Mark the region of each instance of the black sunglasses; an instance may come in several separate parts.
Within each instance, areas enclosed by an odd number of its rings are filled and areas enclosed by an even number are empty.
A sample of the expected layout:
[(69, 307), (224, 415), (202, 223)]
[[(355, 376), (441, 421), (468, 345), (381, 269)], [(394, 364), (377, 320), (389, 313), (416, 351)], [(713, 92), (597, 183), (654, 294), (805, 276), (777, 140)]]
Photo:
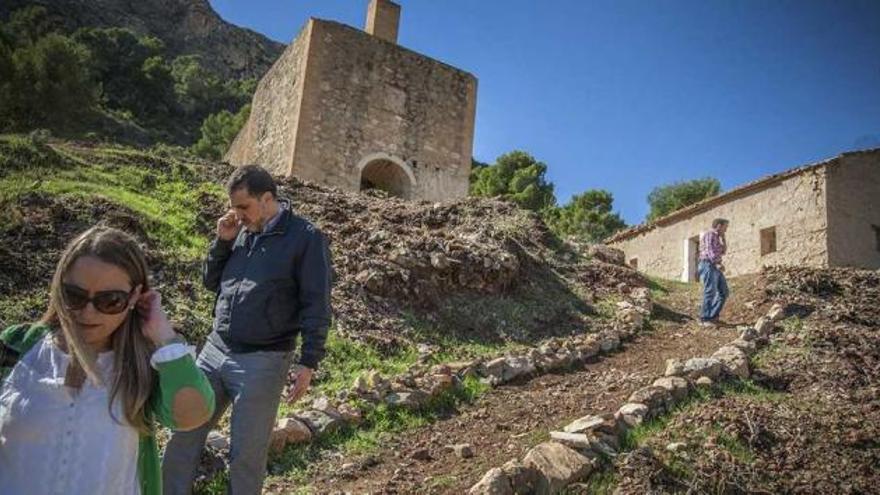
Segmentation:
[(65, 306), (72, 310), (82, 310), (90, 301), (96, 310), (102, 313), (112, 315), (122, 313), (128, 306), (129, 300), (134, 290), (128, 291), (113, 290), (96, 292), (93, 297), (89, 297), (88, 291), (74, 285), (68, 284), (62, 284)]

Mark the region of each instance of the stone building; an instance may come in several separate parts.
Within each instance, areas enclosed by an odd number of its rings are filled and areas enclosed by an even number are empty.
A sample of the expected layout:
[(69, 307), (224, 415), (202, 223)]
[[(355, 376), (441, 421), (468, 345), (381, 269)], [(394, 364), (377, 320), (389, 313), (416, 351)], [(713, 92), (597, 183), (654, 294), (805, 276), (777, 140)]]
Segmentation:
[(252, 163), (262, 164), (276, 173), (354, 191), (370, 188), (381, 188), (397, 196), (409, 199), (441, 200), (467, 196), (472, 155), (477, 83), (473, 75), (400, 46), (397, 42), (400, 6), (388, 0), (373, 0), (369, 4), (365, 32), (336, 22), (312, 18), (260, 82), (252, 102), (250, 117), (226, 154), (225, 160), (236, 166)]
[(667, 279), (696, 280), (699, 234), (711, 227), (712, 219), (720, 217), (731, 221), (727, 232), (728, 251), (724, 259), (727, 274), (732, 276), (757, 272), (764, 266), (787, 265), (822, 267), (848, 266), (875, 269), (880, 268), (880, 149), (848, 152), (834, 158), (767, 177), (674, 212), (653, 222), (635, 227), (612, 236), (606, 243), (624, 251), (628, 263), (642, 272)]

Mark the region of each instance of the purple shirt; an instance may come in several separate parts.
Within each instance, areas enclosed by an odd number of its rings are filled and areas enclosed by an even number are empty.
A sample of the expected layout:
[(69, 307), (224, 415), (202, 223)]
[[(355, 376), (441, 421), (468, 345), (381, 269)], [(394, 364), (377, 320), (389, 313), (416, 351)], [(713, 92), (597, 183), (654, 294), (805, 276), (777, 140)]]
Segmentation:
[(714, 228), (702, 233), (700, 240), (700, 253), (699, 260), (707, 260), (713, 263), (720, 263), (722, 256), (726, 251), (726, 247), (722, 241), (720, 233)]

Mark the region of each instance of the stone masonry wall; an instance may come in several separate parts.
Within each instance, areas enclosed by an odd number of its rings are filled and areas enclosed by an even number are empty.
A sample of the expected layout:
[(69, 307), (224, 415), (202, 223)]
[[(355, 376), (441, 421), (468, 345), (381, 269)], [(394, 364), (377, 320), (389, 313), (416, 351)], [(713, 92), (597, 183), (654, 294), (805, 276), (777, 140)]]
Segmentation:
[(232, 144), (224, 158), (228, 162), (237, 166), (256, 163), (262, 165), (278, 175), (290, 175), (303, 90), (306, 55), (313, 24), (309, 22), (259, 83), (253, 100), (249, 119)]
[(829, 257), (832, 266), (849, 266), (873, 269), (880, 268), (880, 234), (875, 230), (880, 228), (880, 149), (866, 152), (847, 153), (842, 158), (838, 167), (829, 167), (828, 179)]
[(329, 21), (313, 20), (305, 87), (293, 163), (293, 174), (302, 178), (351, 190), (360, 189), (360, 168), (367, 157), (382, 154), (390, 155), (408, 167), (415, 179), (410, 196), (418, 199), (439, 200), (466, 196), (471, 162), (476, 96), (476, 80), (472, 75), (347, 26)]
[[(712, 220), (718, 217), (727, 218), (731, 222), (727, 232), (728, 252), (724, 259), (727, 276), (733, 276), (760, 271), (761, 267), (786, 264), (804, 266), (824, 267), (828, 265), (825, 167), (817, 167), (746, 195), (732, 198), (727, 202), (667, 225), (655, 228), (611, 245), (624, 251), (628, 262), (636, 257), (639, 270), (650, 275), (670, 279), (681, 280), (685, 269), (685, 241), (710, 228)], [(760, 230), (775, 226), (777, 251), (761, 256)]]

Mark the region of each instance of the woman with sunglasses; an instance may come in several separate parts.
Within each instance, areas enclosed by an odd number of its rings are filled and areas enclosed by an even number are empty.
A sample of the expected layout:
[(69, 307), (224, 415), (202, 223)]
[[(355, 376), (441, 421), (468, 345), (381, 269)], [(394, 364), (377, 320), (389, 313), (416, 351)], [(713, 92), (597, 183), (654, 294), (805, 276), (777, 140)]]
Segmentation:
[(6, 375), (0, 387), (0, 494), (161, 494), (161, 482), (157, 448), (154, 432), (157, 423), (182, 431), (199, 427), (213, 415), (214, 399), (212, 388), (196, 365), (185, 343), (174, 333), (155, 290), (150, 289), (145, 256), (133, 238), (119, 230), (95, 226), (69, 243), (57, 266), (51, 284), (47, 311), (38, 323), (13, 326), (0, 333), (0, 374)]

